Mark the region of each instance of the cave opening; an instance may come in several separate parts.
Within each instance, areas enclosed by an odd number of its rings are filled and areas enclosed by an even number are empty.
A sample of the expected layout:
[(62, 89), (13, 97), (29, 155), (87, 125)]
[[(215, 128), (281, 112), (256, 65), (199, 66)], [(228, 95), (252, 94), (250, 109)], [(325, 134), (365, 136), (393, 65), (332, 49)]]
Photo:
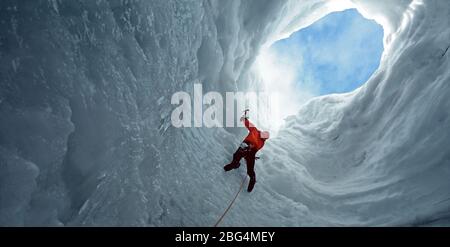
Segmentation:
[[(356, 9), (349, 9), (339, 12), (332, 12), (308, 26), (294, 32), (288, 37), (277, 41), (261, 51), (255, 62), (257, 77), (261, 80), (265, 90), (280, 94), (278, 115), (283, 119), (288, 116), (296, 114), (300, 106), (313, 97), (331, 94), (351, 92), (360, 87), (370, 78), (379, 67), (384, 49), (383, 39), (384, 35), (383, 26), (373, 20), (367, 19), (360, 14)], [(285, 122), (282, 120), (277, 123), (272, 123), (272, 130), (277, 130)]]

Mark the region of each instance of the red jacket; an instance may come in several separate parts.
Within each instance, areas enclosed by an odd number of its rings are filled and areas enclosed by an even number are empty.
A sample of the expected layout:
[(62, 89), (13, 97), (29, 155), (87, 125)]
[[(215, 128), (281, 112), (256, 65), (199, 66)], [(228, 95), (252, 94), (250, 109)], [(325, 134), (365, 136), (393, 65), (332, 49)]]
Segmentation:
[(249, 130), (249, 134), (247, 136), (244, 140), (244, 142), (248, 144), (252, 144), (253, 148), (257, 151), (261, 149), (264, 146), (265, 140), (260, 138), (260, 131), (246, 118), (244, 121), (244, 123), (245, 127)]

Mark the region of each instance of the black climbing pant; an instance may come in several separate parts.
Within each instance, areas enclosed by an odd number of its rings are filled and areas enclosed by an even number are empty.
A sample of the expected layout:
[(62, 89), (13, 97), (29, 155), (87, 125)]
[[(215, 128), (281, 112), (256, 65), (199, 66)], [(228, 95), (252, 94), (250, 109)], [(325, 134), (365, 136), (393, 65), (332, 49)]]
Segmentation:
[(234, 154), (233, 153), (233, 158), (232, 162), (223, 168), (227, 171), (238, 168), (240, 165), (240, 161), (243, 157), (246, 161), (247, 167), (247, 172), (248, 176), (252, 179), (255, 179), (255, 174), (254, 170), (255, 160), (256, 151), (253, 150), (247, 147), (245, 148), (241, 147), (240, 146)]

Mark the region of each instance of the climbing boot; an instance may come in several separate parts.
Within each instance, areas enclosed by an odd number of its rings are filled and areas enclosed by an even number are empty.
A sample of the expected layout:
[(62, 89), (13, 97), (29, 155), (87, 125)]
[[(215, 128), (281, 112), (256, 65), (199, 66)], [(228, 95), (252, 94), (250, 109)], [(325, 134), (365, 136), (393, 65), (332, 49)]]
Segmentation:
[(229, 164), (224, 166), (224, 170), (226, 171), (230, 171), (230, 170), (239, 168), (240, 167), (240, 163), (237, 163), (236, 165), (232, 163)]
[(256, 182), (256, 180), (255, 176), (251, 177), (250, 176), (250, 180), (249, 182), (247, 191), (250, 192), (252, 191)]

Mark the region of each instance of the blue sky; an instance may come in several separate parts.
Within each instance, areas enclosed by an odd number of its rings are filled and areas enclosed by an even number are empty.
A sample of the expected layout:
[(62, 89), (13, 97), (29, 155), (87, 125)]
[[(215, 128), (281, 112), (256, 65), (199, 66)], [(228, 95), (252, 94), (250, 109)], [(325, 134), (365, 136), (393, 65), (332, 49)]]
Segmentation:
[(383, 49), (383, 28), (375, 22), (364, 18), (354, 8), (346, 11), (331, 13), (308, 27), (298, 31), (287, 38), (274, 43), (270, 48), (276, 55), (274, 59), (279, 63), (290, 64), (295, 67), (296, 73), (295, 77), (296, 87), (301, 90), (307, 88), (314, 95), (349, 92), (357, 88), (366, 81), (378, 67)]

